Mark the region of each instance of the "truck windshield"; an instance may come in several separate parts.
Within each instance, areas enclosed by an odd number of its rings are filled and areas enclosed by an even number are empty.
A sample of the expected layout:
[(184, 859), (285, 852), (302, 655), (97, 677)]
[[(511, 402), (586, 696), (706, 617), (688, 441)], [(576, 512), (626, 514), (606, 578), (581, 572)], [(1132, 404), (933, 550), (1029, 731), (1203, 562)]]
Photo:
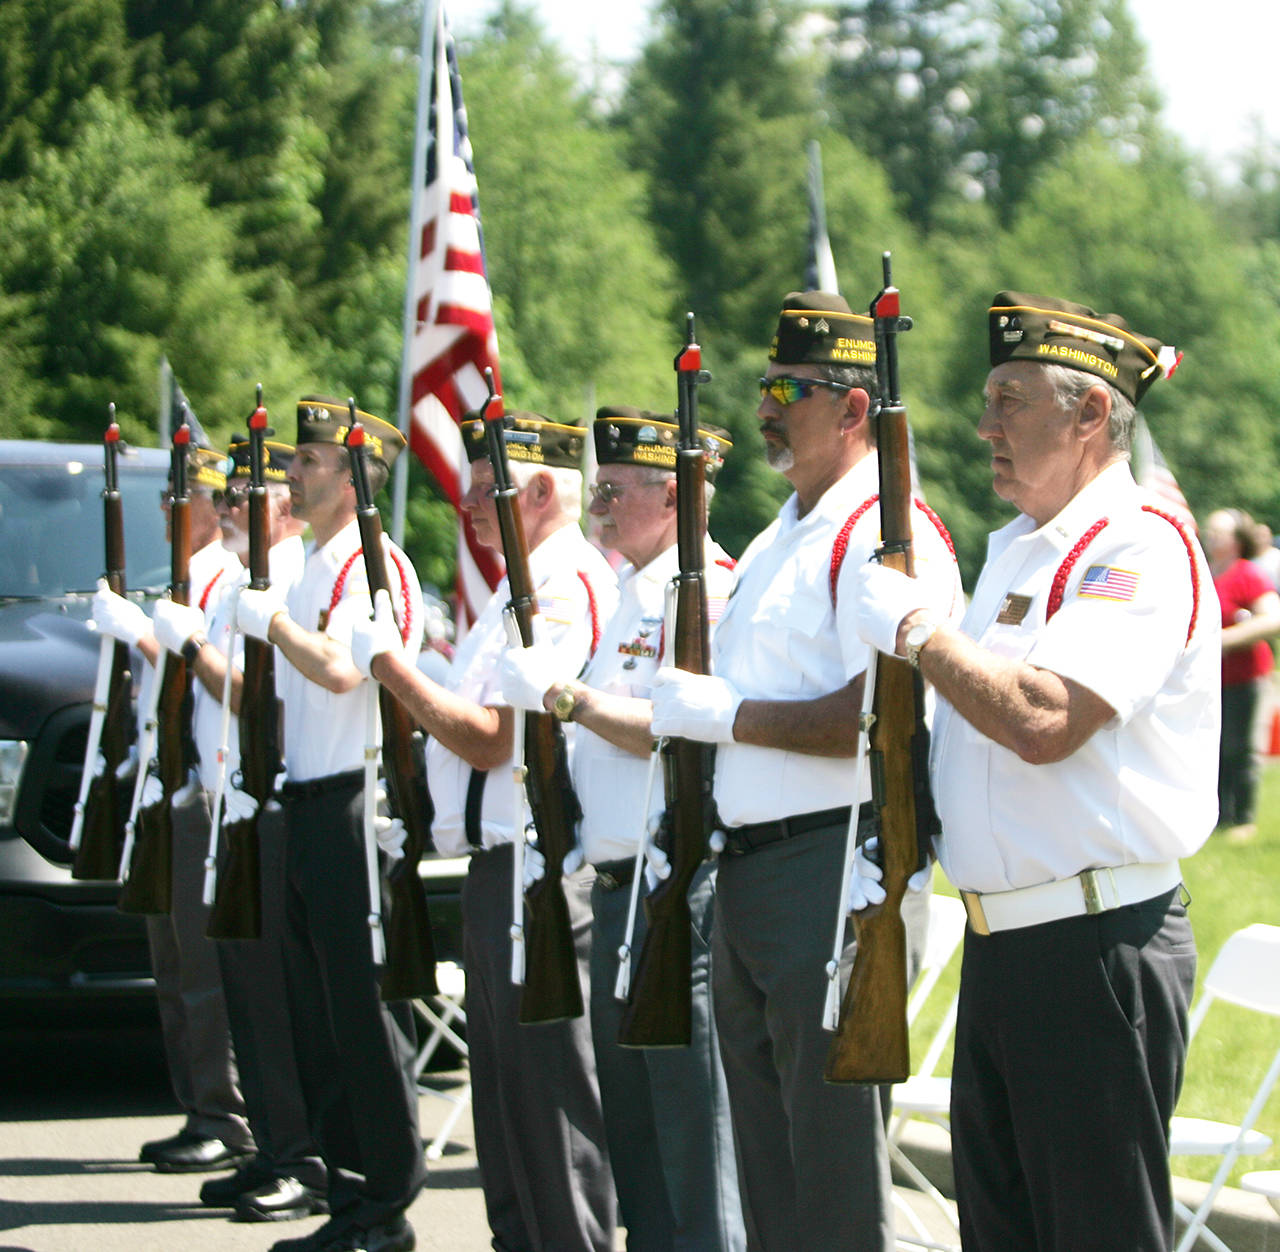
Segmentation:
[[(45, 598), (75, 592), (92, 592), (104, 571), (103, 467), (73, 460), (58, 464), (0, 465), (0, 598)], [(168, 585), (170, 557), (159, 496), (168, 476), (162, 467), (130, 464), (122, 457), (118, 472), (123, 503), (128, 590), (159, 590)]]

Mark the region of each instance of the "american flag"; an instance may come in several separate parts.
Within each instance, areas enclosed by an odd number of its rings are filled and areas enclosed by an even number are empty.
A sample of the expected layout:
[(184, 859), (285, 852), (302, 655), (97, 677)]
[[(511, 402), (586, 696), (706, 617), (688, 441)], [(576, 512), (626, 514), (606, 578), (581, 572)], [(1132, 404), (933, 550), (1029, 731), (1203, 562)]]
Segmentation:
[(1172, 515), (1192, 534), (1199, 533), (1195, 517), (1173, 474), (1142, 416), (1138, 413), (1134, 430), (1132, 455), (1134, 476), (1137, 482), (1153, 496), (1158, 507)]
[(1128, 601), (1133, 599), (1138, 583), (1138, 573), (1104, 565), (1093, 565), (1086, 571), (1079, 588), (1079, 596), (1120, 601)]
[[(419, 102), (415, 182), (401, 405), (409, 404), (409, 443), (456, 509), (467, 486), (468, 471), (457, 423), (483, 403), (487, 394), (483, 370), (493, 368), (496, 387), (500, 390), (497, 343), (479, 219), (477, 186), (454, 43), (440, 2), (429, 28), (424, 17), (422, 98)], [(502, 575), (502, 562), (497, 555), (477, 543), (465, 516), (459, 512), (460, 528), (457, 590), (459, 614), (469, 625)]]

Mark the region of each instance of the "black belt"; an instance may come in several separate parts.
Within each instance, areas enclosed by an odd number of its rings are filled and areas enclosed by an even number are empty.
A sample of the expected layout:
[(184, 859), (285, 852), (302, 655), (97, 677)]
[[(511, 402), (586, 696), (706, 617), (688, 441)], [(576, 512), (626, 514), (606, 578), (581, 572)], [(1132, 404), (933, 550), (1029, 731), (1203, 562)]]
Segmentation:
[(635, 870), (635, 857), (602, 862), (595, 864), (596, 882), (604, 891), (611, 892), (627, 887), (633, 882)]
[[(775, 842), (796, 837), (818, 829), (840, 825), (847, 826), (851, 815), (851, 805), (797, 815), (772, 821), (748, 824), (724, 829), (725, 841), (724, 851), (731, 855), (744, 855)], [(870, 805), (863, 805), (863, 810), (870, 813)]]
[(363, 768), (304, 781), (286, 781), (279, 792), (283, 800), (297, 800), (320, 795), (337, 790), (359, 788), (364, 784), (364, 770)]

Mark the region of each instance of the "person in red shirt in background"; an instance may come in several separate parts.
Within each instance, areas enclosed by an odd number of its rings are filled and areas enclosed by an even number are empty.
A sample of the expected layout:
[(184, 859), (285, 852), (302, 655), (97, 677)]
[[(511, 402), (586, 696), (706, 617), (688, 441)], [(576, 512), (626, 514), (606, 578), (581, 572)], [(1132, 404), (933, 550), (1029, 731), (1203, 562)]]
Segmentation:
[(1280, 632), (1280, 596), (1251, 559), (1257, 555), (1255, 523), (1246, 513), (1235, 508), (1212, 512), (1205, 525), (1204, 540), (1222, 613), (1222, 726), (1219, 757), (1219, 825), (1234, 842), (1248, 841), (1256, 833), (1255, 818), (1259, 762), (1254, 746), (1254, 728), (1274, 661), (1267, 641)]

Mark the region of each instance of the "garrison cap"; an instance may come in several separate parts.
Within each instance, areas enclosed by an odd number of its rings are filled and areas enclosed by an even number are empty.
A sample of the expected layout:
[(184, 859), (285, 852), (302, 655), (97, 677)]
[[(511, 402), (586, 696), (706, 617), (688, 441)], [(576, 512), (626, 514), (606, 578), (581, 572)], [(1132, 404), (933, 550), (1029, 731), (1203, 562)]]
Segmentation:
[[(515, 410), (505, 414), (502, 420), (507, 454), (510, 461), (545, 466), (581, 470), (586, 431), (582, 426), (556, 423), (537, 413)], [(462, 422), (461, 429), (469, 462), (474, 462), (487, 457), (484, 420), (477, 417)]]
[(1156, 377), (1170, 377), (1182, 355), (1158, 340), (1132, 332), (1124, 319), (1114, 314), (1100, 314), (1083, 305), (1044, 296), (1004, 290), (996, 295), (988, 314), (991, 367), (1020, 358), (1065, 366), (1103, 378), (1136, 405)]
[(790, 292), (784, 299), (777, 328), (769, 353), (769, 359), (779, 364), (828, 364), (842, 366), (874, 366), (876, 357), (873, 321), (870, 317), (853, 313), (845, 299), (838, 294), (822, 291)]
[(221, 491), (226, 485), (226, 458), (214, 449), (193, 444), (188, 444), (187, 463), (188, 487), (197, 486)]
[[(294, 455), (294, 446), (274, 440), (264, 440), (264, 480), (268, 482), (284, 482)], [(251, 445), (248, 436), (236, 435), (230, 442), (226, 463), (227, 479), (248, 479), (251, 475)]]
[[(593, 431), (597, 462), (601, 464), (634, 464), (670, 470), (675, 469), (680, 432), (670, 413), (662, 414), (627, 406), (607, 406), (598, 409)], [(711, 426), (700, 426), (698, 433), (705, 454), (706, 476), (710, 482), (724, 464), (724, 454), (733, 446), (726, 430)]]
[[(324, 396), (302, 396), (297, 405), (297, 446), (309, 443), (332, 443), (344, 447), (349, 428), (350, 415), (347, 402)], [(387, 421), (357, 409), (356, 416), (365, 428), (367, 447), (371, 456), (390, 467), (406, 445), (405, 437), (397, 428)]]

